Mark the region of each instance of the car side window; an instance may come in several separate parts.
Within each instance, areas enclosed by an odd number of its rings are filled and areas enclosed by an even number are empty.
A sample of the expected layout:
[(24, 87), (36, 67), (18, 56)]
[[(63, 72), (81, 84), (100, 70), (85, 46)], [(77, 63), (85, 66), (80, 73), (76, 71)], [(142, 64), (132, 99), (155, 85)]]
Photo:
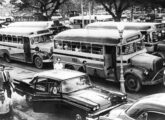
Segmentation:
[(36, 91), (41, 92), (48, 92), (47, 80), (49, 79), (46, 78), (38, 78), (38, 79), (35, 85)]
[(165, 120), (165, 114), (158, 113), (154, 112), (149, 112), (148, 115), (148, 119), (146, 120)]
[(49, 94), (57, 95), (55, 94), (59, 93), (59, 88), (60, 90), (58, 82), (50, 79), (48, 81), (48, 88)]
[(155, 112), (146, 112), (142, 114), (135, 120), (165, 120), (165, 114), (163, 114)]

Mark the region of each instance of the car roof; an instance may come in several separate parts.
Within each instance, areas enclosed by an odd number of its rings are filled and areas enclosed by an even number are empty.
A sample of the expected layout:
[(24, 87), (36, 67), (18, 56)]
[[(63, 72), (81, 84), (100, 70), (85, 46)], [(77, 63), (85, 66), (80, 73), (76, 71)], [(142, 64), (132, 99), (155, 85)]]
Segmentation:
[(60, 81), (62, 81), (68, 79), (77, 77), (85, 75), (86, 74), (78, 71), (66, 69), (62, 69), (58, 70), (50, 70), (42, 72), (35, 74), (34, 78), (35, 77), (39, 76), (40, 77), (44, 77), (57, 80)]
[(136, 102), (126, 111), (128, 115), (132, 117), (133, 116), (134, 116), (136, 110), (136, 114), (140, 114), (141, 112), (150, 111), (154, 111), (158, 112), (165, 113), (165, 93), (157, 93), (159, 94), (155, 94), (147, 96), (141, 99)]

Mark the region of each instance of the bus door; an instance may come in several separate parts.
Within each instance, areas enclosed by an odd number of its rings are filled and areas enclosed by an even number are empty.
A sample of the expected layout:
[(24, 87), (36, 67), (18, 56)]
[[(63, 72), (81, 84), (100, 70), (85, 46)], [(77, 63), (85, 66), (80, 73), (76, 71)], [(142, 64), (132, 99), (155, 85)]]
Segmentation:
[(15, 47), (9, 48), (10, 52), (10, 57), (11, 55), (12, 59), (15, 59), (20, 61), (24, 61), (24, 54), (23, 45), (23, 41), (21, 37), (14, 36), (10, 36), (10, 35), (6, 37), (8, 37), (8, 41), (10, 44), (12, 40), (12, 45)]
[(104, 51), (104, 65), (105, 75), (108, 80), (113, 81), (117, 80), (116, 67), (117, 62), (116, 61), (116, 47), (114, 46), (105, 46)]
[(30, 39), (26, 37), (24, 37), (24, 49), (25, 61), (27, 62), (31, 62), (31, 54), (30, 43)]

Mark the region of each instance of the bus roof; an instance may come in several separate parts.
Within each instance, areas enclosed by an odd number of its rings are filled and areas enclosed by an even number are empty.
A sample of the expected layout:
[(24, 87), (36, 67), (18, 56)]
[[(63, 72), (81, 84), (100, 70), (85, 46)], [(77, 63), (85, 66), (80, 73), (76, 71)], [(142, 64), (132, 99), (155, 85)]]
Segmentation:
[(125, 30), (142, 30), (140, 31), (145, 30), (143, 31), (150, 29), (154, 27), (160, 26), (161, 25), (165, 27), (165, 24), (159, 23), (144, 23), (138, 22), (140, 23), (136, 22), (96, 22), (94, 23), (88, 24), (86, 27), (86, 29), (94, 29), (98, 28), (111, 29), (117, 29), (118, 24), (119, 25), (123, 25)]
[(42, 29), (39, 27), (8, 27), (6, 28), (1, 28), (0, 30), (0, 34), (10, 35), (17, 36), (22, 36), (26, 37), (38, 35), (45, 34), (50, 34), (50, 31), (47, 29)]
[[(93, 43), (105, 44), (105, 45), (107, 44), (116, 45), (120, 43), (120, 38), (119, 31), (117, 30), (109, 30), (101, 29), (97, 30), (93, 29), (69, 29), (71, 30), (67, 30), (60, 33), (55, 36), (54, 39), (59, 40), (68, 40), (80, 42), (89, 42), (89, 41)], [(137, 31), (130, 31), (128, 30), (123, 32), (123, 39), (129, 39), (129, 41), (132, 41), (137, 39), (141, 37), (141, 33)], [(134, 36), (138, 36), (139, 37), (135, 39), (135, 38), (133, 39)]]

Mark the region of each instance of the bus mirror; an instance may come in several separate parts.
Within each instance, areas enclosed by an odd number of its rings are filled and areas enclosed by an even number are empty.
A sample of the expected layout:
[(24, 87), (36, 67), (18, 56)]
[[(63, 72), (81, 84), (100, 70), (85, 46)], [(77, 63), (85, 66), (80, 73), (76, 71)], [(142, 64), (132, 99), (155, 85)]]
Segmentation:
[(39, 47), (35, 47), (35, 51), (39, 51)]

